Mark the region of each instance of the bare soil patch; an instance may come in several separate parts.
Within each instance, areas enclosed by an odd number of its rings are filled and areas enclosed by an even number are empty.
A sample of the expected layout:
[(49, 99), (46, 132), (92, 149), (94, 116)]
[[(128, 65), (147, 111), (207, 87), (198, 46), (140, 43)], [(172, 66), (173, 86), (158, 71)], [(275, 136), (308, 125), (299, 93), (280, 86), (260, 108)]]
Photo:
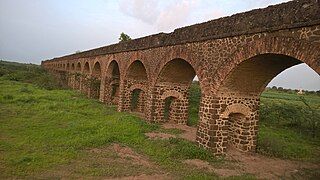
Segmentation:
[(183, 133), (176, 136), (193, 142), (195, 142), (196, 138), (197, 127), (196, 129), (196, 127), (192, 127), (185, 125), (169, 123), (166, 123), (161, 126), (165, 129), (178, 129), (183, 130)]
[(237, 176), (245, 174), (251, 174), (260, 179), (307, 179), (306, 175), (306, 170), (314, 172), (320, 172), (320, 165), (306, 162), (293, 161), (267, 157), (257, 154), (253, 154), (241, 152), (231, 148), (228, 153), (226, 157), (227, 163), (221, 167), (216, 167), (212, 165), (208, 162), (197, 159), (193, 159), (185, 160), (184, 163), (190, 165), (199, 169), (205, 169), (209, 171), (214, 172), (218, 175), (224, 177)]
[(129, 147), (118, 144), (112, 144), (105, 147), (88, 149), (84, 151), (84, 155), (70, 163), (66, 165), (61, 166), (57, 168), (46, 172), (41, 175), (41, 178), (48, 179), (46, 178), (71, 179), (75, 178), (96, 179), (148, 179), (152, 178), (163, 179), (170, 179), (169, 175), (165, 174), (161, 168), (151, 161), (145, 156), (137, 153)]
[(113, 179), (122, 180), (152, 180), (150, 179), (159, 180), (169, 180), (174, 179), (166, 174), (159, 174), (149, 175), (143, 174), (141, 175), (135, 176), (131, 176), (119, 178), (115, 178)]
[(257, 154), (244, 153), (234, 149), (230, 148), (227, 154), (227, 159), (232, 160), (238, 162), (240, 168), (244, 172), (252, 174), (259, 178), (272, 179), (285, 178), (289, 178), (298, 174), (305, 169), (311, 169), (315, 170), (320, 171), (320, 165), (311, 163), (298, 161), (284, 160), (276, 158), (272, 158), (264, 156)]
[(176, 137), (175, 135), (167, 134), (168, 133), (155, 132), (151, 132), (149, 133), (145, 133), (146, 136), (151, 139), (168, 139)]

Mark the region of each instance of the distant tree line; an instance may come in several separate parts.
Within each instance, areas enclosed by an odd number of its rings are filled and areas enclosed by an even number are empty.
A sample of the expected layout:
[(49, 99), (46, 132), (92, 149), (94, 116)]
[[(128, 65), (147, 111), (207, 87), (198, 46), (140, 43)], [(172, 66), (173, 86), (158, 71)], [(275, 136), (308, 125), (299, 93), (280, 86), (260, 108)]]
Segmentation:
[[(296, 89), (288, 89), (281, 87), (274, 86), (270, 87), (266, 87), (266, 90), (271, 90), (278, 91), (282, 92), (295, 94), (299, 92), (300, 90)], [(314, 91), (302, 90), (305, 94), (310, 94), (319, 95), (320, 97), (320, 90), (316, 91)]]

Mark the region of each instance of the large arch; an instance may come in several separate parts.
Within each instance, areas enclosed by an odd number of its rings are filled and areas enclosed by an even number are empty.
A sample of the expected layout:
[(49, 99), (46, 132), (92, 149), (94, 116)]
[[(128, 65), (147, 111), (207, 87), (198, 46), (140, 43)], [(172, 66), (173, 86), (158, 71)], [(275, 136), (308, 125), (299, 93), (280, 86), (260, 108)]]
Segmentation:
[(82, 67), (81, 62), (77, 62), (75, 67), (74, 80), (73, 89), (81, 90), (81, 89), (82, 73), (82, 71), (81, 73)]
[(212, 93), (215, 94), (219, 88), (222, 83), (231, 72), (236, 67), (242, 62), (258, 55), (265, 54), (272, 54), (281, 55), (293, 58), (301, 62), (305, 63), (316, 72), (320, 75), (320, 58), (319, 45), (310, 43), (303, 40), (296, 40), (292, 38), (284, 37), (277, 37), (269, 38), (265, 37), (251, 42), (238, 47), (236, 51), (230, 54), (229, 58), (228, 58), (222, 63), (214, 74), (211, 84)]
[[(178, 124), (188, 124), (188, 120), (189, 116), (188, 114), (189, 104), (189, 92), (190, 86), (196, 74), (195, 70), (190, 63), (185, 60), (180, 58), (176, 58), (171, 60), (165, 64), (163, 68), (161, 69), (156, 81), (153, 96), (154, 121), (159, 122), (164, 122), (168, 121), (177, 123)], [(166, 112), (168, 111), (170, 115), (166, 117)]]
[(85, 62), (83, 69), (83, 73), (85, 74), (89, 74), (90, 72), (90, 66), (89, 62)]
[[(203, 99), (208, 102), (212, 102), (212, 107), (207, 106), (203, 107), (203, 113), (198, 130), (197, 142), (207, 148), (210, 141), (210, 146), (216, 154), (221, 154), (225, 153), (230, 145), (242, 151), (255, 151), (258, 130), (260, 95), (271, 80), (283, 71), (291, 67), (304, 62), (310, 66), (315, 71), (320, 74), (320, 56), (319, 51), (316, 50), (318, 46), (301, 40), (297, 41), (291, 38), (263, 38), (240, 47), (220, 66), (216, 73), (216, 77), (214, 78), (211, 96), (207, 96)], [(205, 140), (199, 136), (207, 137), (208, 140)], [(213, 131), (209, 133), (207, 129), (212, 129)], [(211, 117), (211, 120), (206, 118), (207, 116)]]
[(120, 69), (118, 64), (117, 61), (113, 60), (109, 63), (109, 64), (106, 71), (104, 83), (104, 94), (103, 101), (107, 104), (117, 105), (119, 100), (120, 88)]
[(137, 61), (132, 62), (128, 68), (126, 72), (126, 79), (134, 80), (136, 81), (140, 81), (147, 80), (148, 78), (147, 72), (145, 67), (143, 63), (139, 60), (135, 60)]
[[(145, 113), (144, 109), (146, 106), (145, 101), (146, 103), (146, 96), (148, 84), (148, 78), (147, 71), (143, 63), (139, 60), (134, 60), (128, 67), (126, 71), (125, 78), (123, 82), (123, 92), (121, 100), (122, 100), (122, 107), (121, 107), (123, 111), (135, 111), (141, 113)], [(136, 103), (139, 107), (137, 108), (133, 108), (133, 107)], [(139, 85), (139, 87), (136, 86)], [(144, 114), (141, 115), (144, 116)], [(135, 87), (137, 88), (132, 88)]]
[(71, 65), (71, 71), (75, 71), (75, 64), (73, 62)]
[(81, 67), (82, 67), (80, 62), (78, 62), (76, 66), (76, 71), (80, 73), (81, 71)]
[(90, 80), (91, 80), (90, 73), (91, 69), (90, 71), (90, 66), (89, 62), (85, 62), (83, 68), (81, 77), (81, 81), (80, 88), (81, 86), (81, 91), (89, 97), (90, 97), (90, 88), (91, 84), (92, 84)]
[(94, 65), (92, 71), (92, 73), (89, 80), (90, 81), (89, 88), (89, 97), (96, 98), (94, 99), (99, 99), (100, 95), (101, 79), (102, 75), (102, 71), (101, 66), (99, 61), (96, 61)]

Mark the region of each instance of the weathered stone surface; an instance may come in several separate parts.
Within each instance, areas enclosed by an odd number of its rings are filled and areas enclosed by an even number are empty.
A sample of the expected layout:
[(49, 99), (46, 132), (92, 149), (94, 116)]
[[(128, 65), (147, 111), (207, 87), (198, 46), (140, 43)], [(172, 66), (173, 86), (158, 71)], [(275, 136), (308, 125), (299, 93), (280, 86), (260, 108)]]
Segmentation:
[[(292, 66), (304, 62), (319, 74), (320, 70), (320, 8), (318, 0), (299, 0), (222, 18), (204, 23), (178, 29), (168, 34), (163, 33), (139, 39), (95, 49), (42, 62), (42, 66), (57, 76), (72, 88), (80, 91), (107, 104), (116, 104), (119, 111), (135, 111), (141, 114), (148, 122), (164, 122), (169, 121), (179, 124), (186, 124), (188, 119), (189, 89), (194, 76), (198, 76), (201, 89), (201, 101), (199, 109), (199, 121), (196, 141), (200, 146), (210, 149), (215, 154), (222, 154), (226, 152), (228, 146), (233, 146), (242, 151), (255, 151), (258, 128), (260, 94), (268, 83), (279, 73)], [(132, 98), (137, 91), (138, 103), (132, 108)], [(170, 103), (166, 104), (167, 98), (171, 99)]]

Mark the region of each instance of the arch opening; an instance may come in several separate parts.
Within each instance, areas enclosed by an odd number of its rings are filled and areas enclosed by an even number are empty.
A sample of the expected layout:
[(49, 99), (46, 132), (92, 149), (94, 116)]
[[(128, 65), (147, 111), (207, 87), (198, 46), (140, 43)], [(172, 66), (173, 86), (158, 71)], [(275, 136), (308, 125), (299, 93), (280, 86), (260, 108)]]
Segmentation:
[[(278, 113), (277, 117), (278, 121), (283, 115), (288, 113), (288, 108), (290, 103), (284, 103), (284, 100), (289, 101), (281, 96), (288, 96), (284, 94), (273, 95), (272, 99), (262, 98), (263, 102), (260, 102), (262, 93), (265, 92), (267, 85), (279, 74), (285, 70), (296, 65), (303, 63), (302, 61), (290, 56), (279, 54), (264, 53), (244, 60), (237, 64), (223, 79), (217, 91), (216, 96), (219, 105), (216, 109), (219, 118), (215, 120), (215, 124), (224, 124), (225, 127), (217, 142), (219, 144), (225, 144), (217, 151), (224, 152), (228, 149), (227, 145), (231, 145), (237, 149), (245, 152), (252, 151), (256, 151), (258, 135), (258, 125), (259, 119), (264, 119), (259, 112), (264, 105), (268, 103), (268, 108), (276, 105), (278, 107), (272, 111), (277, 111), (282, 108), (287, 109), (282, 113)], [(291, 117), (286, 119), (285, 121), (290, 121), (295, 118)], [(305, 108), (302, 101), (300, 101), (301, 108)], [(297, 101), (301, 98), (295, 94)], [(226, 112), (230, 112), (230, 114), (226, 116)], [(228, 134), (227, 138), (222, 134)], [(261, 114), (268, 116), (271, 112), (267, 114)], [(292, 99), (294, 95), (290, 95)], [(231, 109), (230, 106), (234, 106)]]
[(276, 54), (262, 54), (253, 57), (242, 62), (228, 74), (227, 78), (223, 82), (222, 86), (219, 89), (218, 93), (221, 94), (228, 92), (234, 93), (242, 95), (260, 95), (267, 85), (273, 78), (286, 69), (298, 64), (303, 63), (295, 58), (284, 55)]
[(173, 108), (174, 110), (173, 106), (174, 102), (177, 98), (173, 97), (174, 96), (171, 96), (167, 97), (164, 101), (164, 118), (166, 122), (173, 122), (174, 120), (174, 113)]
[(84, 66), (83, 72), (87, 74), (91, 73), (90, 72), (90, 67), (88, 62), (86, 62)]
[(131, 93), (131, 108), (130, 108), (132, 112), (144, 113), (142, 112), (144, 112), (145, 104), (145, 92), (141, 89), (134, 89)]
[(109, 104), (117, 105), (119, 100), (119, 96), (120, 88), (119, 90), (120, 80), (120, 71), (118, 63), (114, 60), (112, 60), (107, 69), (105, 81), (105, 94), (104, 101)]
[(129, 67), (127, 71), (127, 73), (126, 77), (131, 80), (134, 80), (141, 81), (149, 79), (147, 78), (147, 74), (146, 69), (142, 62), (139, 60), (137, 60), (133, 62)]
[(76, 67), (76, 71), (81, 72), (81, 64), (82, 63), (78, 62)]
[(81, 64), (79, 61), (76, 65), (75, 69), (76, 73), (74, 73), (74, 82), (73, 89), (81, 90), (81, 86), (82, 82), (81, 84), (82, 79), (81, 74)]
[[(124, 94), (122, 97), (123, 106), (122, 107), (124, 111), (138, 111), (142, 113), (146, 113), (144, 111), (146, 98), (145, 96), (145, 92), (147, 92), (148, 82), (148, 77), (146, 69), (143, 63), (139, 60), (134, 60), (129, 66), (126, 73), (124, 83)], [(137, 109), (132, 108), (135, 103), (137, 103)], [(138, 99), (136, 99), (132, 97), (136, 97)], [(127, 102), (126, 99), (130, 99)], [(140, 89), (141, 90), (136, 90), (136, 89)]]
[[(155, 95), (156, 93), (155, 101), (160, 103), (154, 103), (156, 104), (154, 108), (156, 112), (162, 112), (154, 117), (160, 122), (173, 122), (179, 124), (183, 124), (191, 126), (196, 126), (198, 117), (201, 90), (200, 92), (199, 82), (193, 81), (196, 75), (194, 68), (187, 61), (183, 59), (178, 58), (172, 60), (165, 64), (165, 65), (161, 70), (155, 86)], [(199, 94), (196, 96), (190, 97), (190, 93), (194, 93), (195, 89), (199, 90)], [(195, 88), (191, 87), (198, 86)]]
[(93, 67), (92, 74), (89, 80), (90, 82), (89, 90), (90, 92), (89, 96), (96, 99), (99, 99), (100, 95), (101, 78), (101, 67), (99, 62), (96, 62)]

